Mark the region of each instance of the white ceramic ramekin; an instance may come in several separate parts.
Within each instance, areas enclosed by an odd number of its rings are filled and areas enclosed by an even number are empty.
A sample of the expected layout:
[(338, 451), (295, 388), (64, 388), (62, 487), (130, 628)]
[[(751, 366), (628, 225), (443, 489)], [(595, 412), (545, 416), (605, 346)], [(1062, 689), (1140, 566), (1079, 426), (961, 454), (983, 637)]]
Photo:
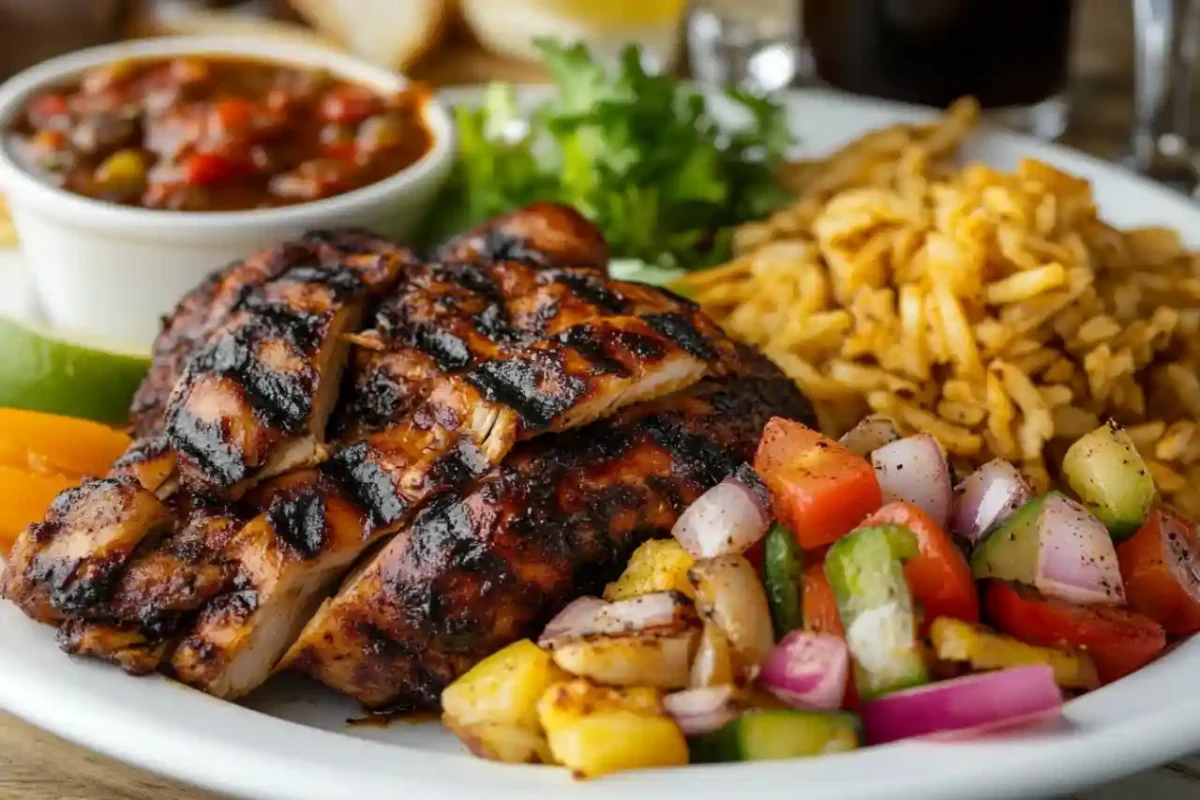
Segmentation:
[[(434, 100), (425, 108), (425, 120), (435, 138), (432, 150), (411, 167), (372, 185), (320, 201), (266, 210), (203, 213), (140, 209), (94, 200), (59, 189), (24, 171), (0, 146), (0, 188), (7, 198), (36, 294), (51, 324), (63, 330), (145, 344), (156, 336), (160, 317), (172, 309), (179, 298), (213, 270), (271, 244), (313, 228), (359, 225), (402, 240), (414, 231), (452, 168), (455, 146), (451, 116)], [(245, 56), (326, 69), (339, 76), (387, 92), (403, 88), (405, 78), (336, 51), (287, 42), (231, 37), (179, 37), (136, 41), (85, 50), (47, 61), (15, 76), (0, 87), (0, 129), (8, 128), (28, 97), (47, 87), (65, 83), (89, 68), (124, 58), (168, 57), (187, 54)]]

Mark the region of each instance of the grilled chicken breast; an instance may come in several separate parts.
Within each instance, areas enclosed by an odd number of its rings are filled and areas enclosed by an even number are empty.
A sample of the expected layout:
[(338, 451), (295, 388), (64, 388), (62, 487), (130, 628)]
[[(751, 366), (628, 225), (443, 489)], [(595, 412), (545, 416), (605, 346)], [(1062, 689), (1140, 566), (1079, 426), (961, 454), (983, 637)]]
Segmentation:
[(182, 485), (195, 494), (237, 499), (253, 482), (321, 459), (325, 424), (333, 408), (350, 344), (344, 336), (358, 329), (370, 297), (391, 288), (408, 262), (394, 253), (339, 254), (339, 262), (328, 265), (306, 261), (294, 264), (241, 297), (227, 318), (195, 353), (173, 389), (166, 418), (166, 434), (177, 459)]
[[(686, 503), (747, 458), (763, 422), (773, 412), (805, 417), (809, 409), (784, 379), (738, 349), (691, 303), (664, 290), (606, 278), (607, 249), (598, 232), (571, 209), (543, 204), (500, 218), (442, 248), (439, 260), (423, 264), (387, 241), (358, 232), (312, 234), (229, 267), (192, 293), (164, 324), (150, 374), (135, 399), (132, 428), (138, 439), (109, 475), (59, 496), (44, 522), (21, 534), (2, 579), (3, 592), (33, 618), (57, 626), (65, 650), (111, 661), (136, 674), (165, 668), (181, 680), (222, 697), (238, 697), (262, 683), (303, 629), (287, 663), (374, 704), (419, 704), (488, 648), (527, 631), (565, 599), (600, 584), (639, 541), (666, 531)], [(359, 559), (355, 575), (317, 617), (312, 615)], [(377, 650), (343, 653), (343, 667), (331, 642)], [(369, 611), (371, 587), (378, 588), (379, 609)]]
[(739, 369), (739, 357), (731, 343), (688, 302), (651, 287), (607, 280), (594, 270), (542, 269), (514, 262), (431, 264), (409, 270), (400, 288), (381, 305), (373, 329), (353, 339), (360, 348), (345, 393), (343, 448), (314, 470), (295, 473), (257, 494), (269, 509), (235, 537), (230, 555), (239, 565), (239, 589), (214, 602), (174, 652), (170, 663), (179, 679), (221, 696), (238, 696), (261, 682), (311, 613), (353, 561), (378, 540), (391, 536), (428, 497), (457, 488), (501, 462), (516, 441), (584, 425), (626, 406), (694, 384), (704, 376)]
[(419, 512), (411, 524), (346, 581), (346, 585), (316, 613), (280, 665), (308, 674), (372, 708), (434, 706), (442, 688), (480, 659), (518, 638), (530, 636), (572, 597), (598, 591), (619, 572), (632, 550), (647, 538), (667, 536), (681, 511), (702, 493), (750, 461), (764, 423), (775, 414), (813, 423), (811, 409), (787, 379), (777, 376), (706, 383), (671, 397), (634, 407), (593, 426), (519, 446), (503, 465), (489, 472), (464, 493), (444, 493)]

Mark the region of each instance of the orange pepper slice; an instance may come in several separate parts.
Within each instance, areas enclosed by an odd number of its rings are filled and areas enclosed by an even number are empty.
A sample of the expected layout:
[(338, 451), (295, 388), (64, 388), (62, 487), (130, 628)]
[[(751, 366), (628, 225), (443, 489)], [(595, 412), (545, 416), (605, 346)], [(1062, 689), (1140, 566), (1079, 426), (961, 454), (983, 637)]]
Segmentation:
[(0, 466), (0, 552), (7, 553), (19, 535), (31, 524), (42, 521), (50, 504), (60, 492), (79, 483), (81, 479), (59, 475), (46, 475), (8, 466)]
[[(45, 475), (88, 476), (103, 476), (132, 441), (126, 434), (100, 423), (68, 417), (18, 409), (0, 408), (0, 465)], [(0, 490), (0, 496), (7, 501), (11, 494)]]

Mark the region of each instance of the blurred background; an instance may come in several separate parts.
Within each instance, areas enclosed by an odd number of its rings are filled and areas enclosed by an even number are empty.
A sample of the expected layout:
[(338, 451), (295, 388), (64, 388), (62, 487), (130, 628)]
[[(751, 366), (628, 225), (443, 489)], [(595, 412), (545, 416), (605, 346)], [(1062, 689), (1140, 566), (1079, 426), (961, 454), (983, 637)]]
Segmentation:
[(1003, 121), (1051, 139), (1064, 136), (1067, 142), (1104, 157), (1124, 159), (1161, 179), (1195, 183), (1190, 154), (1193, 121), (1189, 112), (1200, 3), (1187, 0), (0, 0), (0, 79), (54, 54), (123, 38), (175, 33), (241, 33), (320, 40), (441, 86), (501, 80), (532, 82), (544, 77), (531, 49), (531, 39), (543, 35), (584, 40), (611, 59), (627, 41), (641, 44), (646, 65), (711, 82), (740, 82), (764, 92), (790, 85), (823, 85), (900, 100), (943, 106), (960, 93), (975, 93)]

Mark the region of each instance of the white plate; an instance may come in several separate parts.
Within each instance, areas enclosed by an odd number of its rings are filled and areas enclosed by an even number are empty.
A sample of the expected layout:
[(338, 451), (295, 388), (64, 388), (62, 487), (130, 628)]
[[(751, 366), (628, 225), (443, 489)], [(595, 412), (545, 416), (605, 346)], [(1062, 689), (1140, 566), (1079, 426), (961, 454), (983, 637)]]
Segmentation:
[[(0, 707), (78, 743), (147, 769), (218, 791), (265, 800), (315, 800), (434, 796), (446, 800), (554, 796), (565, 800), (646, 797), (668, 800), (797, 796), (843, 800), (913, 798), (954, 800), (1037, 795), (1073, 790), (1163, 763), (1200, 749), (1200, 637), (1182, 645), (1160, 661), (1123, 681), (1068, 704), (1065, 724), (1052, 730), (962, 744), (905, 743), (817, 759), (630, 773), (588, 783), (572, 782), (563, 771), (529, 766), (502, 766), (470, 758), (438, 724), (394, 724), (386, 729), (345, 725), (357, 712), (351, 703), (308, 686), (284, 681), (272, 683), (242, 706), (222, 702), (160, 678), (133, 679), (106, 665), (67, 658), (56, 649), (52, 630), (28, 622), (12, 605), (0, 604)], [(1038, 157), (1092, 180), (1103, 214), (1118, 225), (1160, 224), (1179, 228), (1192, 245), (1200, 244), (1200, 205), (1087, 156), (1006, 133), (990, 132), (976, 137), (969, 155), (1006, 168), (1024, 156)], [(794, 97), (794, 123), (808, 153), (823, 152), (871, 128), (922, 115), (920, 110), (820, 92), (803, 92)]]

